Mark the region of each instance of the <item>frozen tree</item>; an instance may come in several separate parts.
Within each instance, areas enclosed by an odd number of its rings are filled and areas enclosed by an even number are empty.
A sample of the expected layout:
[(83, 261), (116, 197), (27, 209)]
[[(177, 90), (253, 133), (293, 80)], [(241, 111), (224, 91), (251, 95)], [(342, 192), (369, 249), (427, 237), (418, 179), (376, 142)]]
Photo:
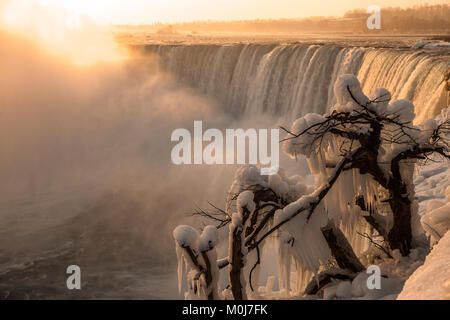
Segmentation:
[[(204, 230), (208, 236), (199, 236), (197, 231), (189, 227), (178, 227), (174, 233), (180, 260), (184, 259), (188, 273), (189, 287), (198, 297), (199, 287), (205, 298), (246, 299), (252, 293), (261, 262), (261, 250), (269, 238), (276, 238), (279, 244), (280, 288), (284, 285), (286, 295), (290, 294), (290, 270), (293, 259), (297, 270), (297, 294), (314, 294), (333, 279), (351, 280), (365, 268), (358, 257), (372, 245), (388, 257), (399, 254), (407, 256), (414, 247), (428, 245), (420, 219), (414, 193), (413, 176), (415, 165), (420, 162), (435, 161), (436, 157), (450, 158), (448, 139), (450, 124), (448, 109), (439, 117), (418, 125), (414, 124), (414, 106), (406, 100), (391, 101), (391, 94), (385, 88), (377, 88), (369, 97), (363, 94), (359, 81), (352, 75), (343, 75), (337, 80), (334, 88), (336, 103), (326, 115), (308, 114), (296, 120), (290, 129), (282, 128), (287, 135), (283, 142), (283, 151), (294, 159), (305, 155), (315, 180), (315, 187), (307, 187), (300, 176), (287, 177), (283, 170), (269, 177), (261, 176), (256, 166), (244, 166), (237, 171), (224, 210), (214, 207), (212, 211), (197, 210), (196, 214), (217, 222), (216, 231), (228, 225), (228, 257), (215, 260), (216, 233)], [(221, 294), (217, 292), (218, 270), (228, 266), (229, 285)], [(215, 239), (206, 247), (202, 238)], [(212, 252), (204, 256), (203, 251)]]
[[(369, 212), (364, 218), (384, 239), (392, 250), (399, 249), (403, 255), (407, 255), (412, 247), (420, 242), (421, 226), (418, 222), (417, 205), (414, 200), (414, 188), (412, 177), (416, 162), (420, 160), (429, 160), (429, 155), (436, 154), (449, 159), (448, 135), (450, 128), (450, 119), (444, 116), (439, 124), (432, 118), (419, 126), (414, 126), (414, 106), (409, 102), (404, 100), (390, 101), (390, 94), (385, 88), (376, 89), (370, 97), (365, 96), (356, 77), (349, 75), (342, 75), (336, 83), (335, 88), (337, 103), (328, 114), (324, 116), (309, 114), (295, 122), (291, 130), (286, 130), (289, 136), (285, 139), (284, 150), (293, 157), (302, 154), (307, 156), (311, 169), (321, 183), (326, 182), (327, 177), (349, 171), (352, 178), (358, 175), (353, 181), (347, 181), (337, 189), (340, 198), (337, 204), (343, 211), (329, 214), (336, 219), (335, 214), (341, 219), (348, 209), (356, 210), (348, 205), (352, 197), (356, 197), (354, 202), (364, 211)], [(389, 205), (390, 215), (384, 216), (377, 212), (383, 202)]]
[(215, 248), (218, 243), (218, 229), (214, 226), (209, 226), (205, 227), (201, 235), (193, 228), (189, 226), (178, 226), (173, 233), (177, 245), (178, 267), (178, 277), (179, 281), (178, 286), (181, 294), (182, 282), (181, 284), (183, 269), (186, 269), (189, 289), (186, 295), (186, 298), (204, 297), (210, 300), (218, 299), (218, 273), (217, 256)]

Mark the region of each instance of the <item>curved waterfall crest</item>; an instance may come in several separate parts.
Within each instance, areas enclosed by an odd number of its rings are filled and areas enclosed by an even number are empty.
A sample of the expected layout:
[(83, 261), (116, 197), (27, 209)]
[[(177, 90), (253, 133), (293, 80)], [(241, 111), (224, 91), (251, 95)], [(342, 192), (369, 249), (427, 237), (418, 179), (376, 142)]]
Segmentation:
[(266, 113), (294, 118), (310, 112), (323, 113), (334, 103), (333, 85), (339, 75), (347, 73), (355, 74), (360, 81), (365, 92), (369, 92), (378, 87), (384, 87), (391, 91), (394, 99), (407, 99), (414, 103), (418, 121), (422, 121), (438, 113), (445, 106), (444, 91), (444, 75), (450, 68), (450, 57), (449, 52), (388, 48), (352, 47), (332, 44), (249, 44), (216, 44), (145, 45), (146, 52), (156, 54), (159, 58), (160, 68), (174, 75), (182, 82), (217, 100), (221, 108), (236, 115), (243, 114)]

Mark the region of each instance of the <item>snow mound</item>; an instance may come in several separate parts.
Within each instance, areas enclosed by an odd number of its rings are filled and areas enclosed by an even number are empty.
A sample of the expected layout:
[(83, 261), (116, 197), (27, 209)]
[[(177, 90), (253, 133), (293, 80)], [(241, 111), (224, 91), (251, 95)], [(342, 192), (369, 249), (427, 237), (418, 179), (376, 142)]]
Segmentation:
[(398, 297), (399, 300), (436, 299), (450, 299), (450, 232), (447, 232), (437, 245), (432, 249), (431, 253), (427, 256), (424, 264), (416, 270), (406, 282), (403, 289)]

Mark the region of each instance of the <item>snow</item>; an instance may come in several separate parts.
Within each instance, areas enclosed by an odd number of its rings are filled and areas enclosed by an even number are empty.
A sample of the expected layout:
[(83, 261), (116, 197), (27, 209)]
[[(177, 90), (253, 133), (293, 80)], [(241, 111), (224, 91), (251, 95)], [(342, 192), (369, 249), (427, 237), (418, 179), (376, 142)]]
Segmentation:
[[(286, 140), (283, 144), (283, 151), (292, 158), (296, 159), (299, 154), (308, 155), (311, 153), (313, 147), (314, 137), (314, 133), (318, 131), (318, 127), (312, 128), (306, 133), (296, 138)], [(313, 113), (309, 113), (304, 116), (296, 120), (291, 127), (290, 132), (297, 135), (303, 132), (312, 126), (320, 123), (326, 120), (322, 115)], [(290, 134), (287, 134), (286, 138), (290, 138), (294, 137)]]
[(304, 178), (298, 175), (290, 176), (286, 176), (283, 168), (279, 168), (279, 173), (268, 176), (262, 176), (257, 166), (253, 165), (245, 165), (237, 170), (232, 184), (229, 191), (229, 195), (227, 199), (227, 210), (230, 211), (232, 204), (233, 196), (240, 194), (245, 190), (251, 186), (259, 185), (264, 188), (270, 188), (282, 199), (287, 202), (291, 202), (296, 200), (301, 196), (310, 192), (311, 190), (305, 182)]
[[(219, 270), (217, 263), (217, 254), (215, 248), (219, 242), (219, 234), (216, 227), (210, 225), (205, 227), (200, 235), (193, 227), (182, 225), (175, 228), (173, 235), (176, 242), (176, 249), (178, 264), (177, 272), (178, 276), (178, 287), (180, 295), (182, 291), (183, 272), (186, 271), (187, 277), (187, 290), (185, 294), (185, 299), (199, 299), (206, 298), (211, 292), (217, 300), (219, 297), (218, 292)], [(209, 269), (211, 273), (212, 279), (209, 287), (206, 283), (205, 275), (203, 273), (198, 278), (199, 270), (190, 256), (184, 248), (189, 247), (197, 258), (198, 262), (204, 270), (208, 267), (203, 255), (197, 254), (201, 252), (205, 254), (209, 261)]]
[[(388, 231), (392, 225), (392, 218), (389, 209), (372, 202), (375, 198), (384, 198), (388, 196), (370, 176), (351, 170), (342, 173), (332, 188), (312, 216), (317, 218), (315, 226), (305, 218), (306, 211), (292, 218), (299, 210), (309, 207), (311, 203), (317, 200), (313, 194), (304, 195), (275, 214), (275, 224), (292, 219), (282, 226), (279, 235), (279, 271), (280, 291), (284, 290), (289, 297), (292, 259), (297, 263), (297, 278), (303, 277), (299, 270), (304, 267), (314, 274), (330, 255), (326, 253), (327, 246), (320, 232), (320, 228), (327, 221), (327, 217), (339, 225), (354, 249), (355, 253), (368, 263), (378, 259), (386, 276), (381, 281), (384, 290), (370, 291), (365, 282), (369, 275), (362, 273), (352, 282), (353, 291), (350, 295), (349, 282), (337, 284), (323, 292), (325, 298), (395, 299), (406, 279), (420, 264), (425, 255), (424, 251), (413, 249), (409, 257), (402, 257), (399, 250), (392, 252), (394, 259), (390, 260), (378, 249), (371, 246), (369, 242), (358, 234), (374, 232), (366, 223), (362, 223), (360, 217), (368, 213), (353, 205), (354, 195), (363, 195), (367, 206), (377, 205), (378, 217)], [(350, 112), (360, 109), (348, 92), (348, 87), (358, 102), (366, 104), (370, 110), (402, 123), (408, 123), (411, 129), (406, 129), (408, 135), (422, 143), (428, 143), (430, 137), (439, 123), (448, 118), (449, 111), (445, 109), (437, 119), (430, 119), (417, 127), (412, 124), (415, 117), (413, 104), (405, 100), (390, 101), (392, 95), (384, 88), (376, 88), (370, 95), (371, 104), (363, 93), (356, 77), (346, 74), (336, 81), (335, 90), (337, 102), (330, 112)], [(400, 172), (407, 186), (408, 196), (412, 202), (412, 217), (411, 222), (414, 245), (424, 245), (426, 240), (420, 219), (425, 203), (421, 203), (421, 212), (418, 203), (424, 200), (423, 194), (430, 191), (430, 185), (423, 189), (422, 184), (436, 184), (435, 195), (427, 195), (426, 200), (431, 201), (427, 216), (422, 218), (441, 232), (448, 230), (447, 206), (439, 200), (432, 200), (436, 195), (441, 197), (450, 177), (450, 170), (428, 166), (415, 171), (416, 161), (401, 161)], [(298, 138), (285, 140), (283, 150), (294, 159), (299, 154), (306, 155), (311, 172), (315, 175), (315, 188), (322, 187), (329, 177), (332, 169), (325, 168), (328, 163), (337, 163), (336, 155), (343, 138), (324, 136), (319, 153), (311, 153), (313, 141), (312, 135), (306, 133)], [(403, 145), (384, 142), (380, 151), (379, 162), (390, 163), (394, 157), (412, 147), (410, 137), (404, 137)], [(310, 114), (295, 121), (290, 131), (296, 134), (303, 132), (313, 124), (324, 121), (323, 116)], [(276, 176), (269, 180), (269, 185), (275, 190), (284, 190), (283, 178)], [(367, 127), (354, 125), (354, 131), (364, 134), (370, 133)], [(386, 164), (384, 168), (386, 178), (391, 178), (390, 166)], [(429, 177), (439, 175), (440, 183), (435, 183)], [(416, 197), (415, 184), (419, 192)], [(286, 138), (293, 137), (288, 133)], [(315, 128), (308, 131), (314, 132)]]
[[(322, 205), (318, 206), (308, 222), (306, 212), (298, 214), (293, 217), (294, 213), (300, 208), (305, 208), (309, 207), (310, 203), (317, 200), (317, 197), (311, 196), (303, 196), (298, 201), (287, 206), (282, 210), (277, 211), (275, 220), (275, 224), (278, 224), (289, 219), (293, 219), (281, 227), (283, 237), (279, 237), (281, 254), (280, 263), (289, 264), (280, 267), (281, 272), (280, 277), (285, 278), (286, 283), (289, 281), (291, 257), (297, 262), (305, 266), (307, 270), (313, 273), (317, 272), (321, 264), (324, 263), (331, 258), (331, 252), (320, 229), (327, 224), (328, 219)], [(290, 237), (294, 240), (290, 244), (286, 240)]]
[[(244, 165), (237, 170), (234, 176), (234, 179), (230, 187), (227, 198), (226, 203), (226, 210), (230, 215), (232, 214), (231, 209), (233, 201), (235, 195), (238, 195), (251, 186), (258, 185), (264, 187), (268, 187), (268, 176), (261, 175), (260, 169), (254, 165)], [(280, 173), (281, 167), (279, 171)]]
[(241, 193), (240, 193), (237, 199), (236, 204), (240, 213), (241, 213), (242, 216), (242, 211), (240, 211), (244, 208), (247, 208), (250, 212), (251, 214), (255, 209), (255, 203), (253, 202), (254, 196), (253, 192), (249, 191), (245, 191)]
[(230, 224), (230, 233), (236, 229), (237, 228), (242, 228), (242, 215), (239, 213), (236, 212), (232, 214), (232, 220)]
[[(202, 286), (203, 292), (204, 297), (207, 297), (212, 292), (215, 300), (220, 299), (219, 292), (219, 269), (217, 263), (216, 264), (217, 258), (217, 254), (215, 248), (212, 248), (205, 252), (205, 253), (210, 263), (211, 283), (208, 288), (206, 284), (205, 274), (201, 278), (202, 282)], [(206, 266), (206, 263), (202, 255), (201, 260), (203, 265)]]
[(414, 106), (410, 101), (401, 99), (392, 102), (388, 105), (387, 110), (387, 115), (392, 115), (397, 116), (399, 117), (398, 121), (404, 123), (409, 123), (413, 121), (415, 117), (414, 108)]
[(374, 101), (369, 108), (373, 111), (377, 112), (378, 114), (383, 115), (386, 113), (388, 104), (391, 99), (391, 94), (387, 89), (383, 88), (376, 88), (369, 96), (370, 101)]
[(433, 133), (437, 127), (438, 125), (437, 121), (434, 118), (430, 118), (425, 121), (420, 127), (420, 133), (419, 137), (418, 142), (423, 143), (428, 143), (430, 140), (430, 138)]
[(291, 202), (296, 200), (303, 195), (307, 194), (310, 191), (308, 187), (304, 182), (304, 179), (297, 175), (291, 177), (287, 177), (283, 174), (283, 170), (278, 172), (280, 173), (269, 176), (268, 183), (268, 187), (274, 191), (280, 198), (288, 202)]
[(293, 237), (287, 232), (280, 230), (278, 234), (279, 239), (278, 256), (278, 265), (279, 269), (278, 279), (280, 291), (285, 289), (286, 294), (289, 295), (291, 290), (290, 286), (291, 278), (290, 280), (291, 273), (292, 259), (293, 257), (291, 251), (292, 246), (291, 245), (292, 240), (293, 242)]
[(274, 276), (269, 276), (266, 283), (265, 289), (265, 293), (269, 295), (272, 293), (274, 287), (275, 281), (276, 280)]
[[(236, 201), (236, 205), (238, 210), (239, 211), (232, 214), (232, 220), (229, 226), (228, 249), (228, 256), (233, 258), (233, 244), (237, 233), (240, 237), (240, 242), (241, 246), (240, 251), (242, 255), (243, 265), (241, 269), (240, 275), (240, 279), (241, 287), (244, 288), (243, 293), (243, 299), (247, 299), (247, 293), (249, 291), (244, 289), (247, 288), (247, 281), (249, 277), (249, 269), (244, 267), (247, 265), (248, 255), (248, 249), (245, 245), (245, 237), (244, 230), (247, 224), (250, 219), (246, 219), (245, 226), (243, 221), (244, 215), (244, 208), (247, 208), (249, 212), (248, 214), (251, 215), (255, 211), (254, 194), (250, 191), (242, 191), (239, 195)], [(229, 269), (233, 268), (232, 267), (233, 261), (230, 261)]]
[[(303, 287), (312, 277), (304, 278), (300, 270), (316, 273), (330, 255), (326, 253), (327, 246), (319, 229), (327, 222), (327, 217), (339, 225), (356, 253), (366, 265), (376, 262), (382, 270), (382, 290), (369, 290), (366, 283), (369, 274), (362, 272), (352, 281), (338, 282), (326, 287), (322, 294), (325, 299), (351, 299), (395, 299), (401, 290), (404, 283), (416, 268), (420, 266), (426, 254), (423, 249), (412, 249), (409, 257), (402, 257), (398, 249), (392, 252), (394, 259), (390, 259), (357, 233), (374, 233), (366, 223), (362, 223), (360, 217), (367, 214), (353, 205), (354, 195), (363, 195), (367, 206), (377, 206), (380, 222), (388, 231), (392, 225), (392, 218), (389, 209), (372, 201), (376, 198), (384, 199), (389, 195), (368, 175), (361, 175), (353, 169), (342, 173), (332, 188), (311, 217), (317, 219), (314, 224), (305, 220), (305, 211), (292, 218), (294, 214), (317, 200), (313, 194), (304, 195), (275, 214), (275, 223), (291, 220), (282, 226), (279, 235), (279, 273), (280, 289), (289, 297), (291, 278), (290, 270), (293, 259), (296, 263), (297, 274), (293, 273), (297, 287)], [(412, 202), (412, 214), (411, 223), (414, 245), (426, 245), (424, 228), (434, 243), (450, 228), (449, 207), (442, 199), (450, 177), (449, 166), (442, 167), (442, 163), (432, 163), (415, 171), (417, 161), (401, 161), (400, 166), (400, 174), (407, 185), (408, 195)], [(402, 123), (407, 123), (410, 128), (404, 129), (408, 135), (420, 143), (428, 143), (431, 135), (439, 123), (447, 119), (450, 114), (449, 109), (444, 109), (436, 119), (429, 119), (422, 124), (415, 126), (411, 123), (415, 120), (414, 105), (405, 99), (390, 102), (391, 94), (385, 88), (377, 88), (371, 93), (370, 100), (375, 101), (367, 104), (368, 109)], [(311, 172), (315, 175), (315, 188), (324, 186), (332, 171), (325, 166), (329, 163), (338, 163), (336, 156), (339, 151), (336, 146), (341, 144), (343, 138), (324, 136), (319, 153), (311, 153), (313, 141), (311, 134), (306, 134), (298, 138), (285, 141), (283, 145), (284, 151), (294, 159), (299, 154), (306, 155)], [(337, 102), (330, 112), (352, 112), (361, 108), (348, 93), (348, 87), (358, 102), (365, 105), (369, 99), (363, 94), (357, 78), (346, 74), (336, 81), (335, 90)], [(378, 161), (385, 164), (384, 168), (386, 179), (391, 178), (390, 163), (399, 153), (411, 149), (413, 140), (405, 136), (401, 145), (383, 141)], [(297, 134), (304, 131), (313, 124), (325, 120), (319, 116), (310, 114), (295, 121), (290, 131)], [(281, 178), (275, 177), (268, 182), (277, 190), (283, 189)], [(366, 126), (354, 126), (352, 130), (364, 134), (371, 133)], [(445, 192), (450, 198), (450, 186)], [(422, 227), (424, 222), (433, 229)]]
[(352, 287), (352, 282), (350, 281), (341, 281), (338, 285), (336, 289), (336, 296), (340, 298), (344, 298), (349, 296), (351, 295)]
[(442, 110), (440, 114), (435, 117), (437, 118), (435, 118), (438, 123), (441, 123), (445, 121), (450, 118), (450, 106)]
[(360, 107), (353, 99), (350, 94), (348, 90), (349, 88), (354, 98), (360, 103), (358, 104), (366, 105), (369, 100), (362, 91), (360, 83), (356, 76), (351, 74), (344, 74), (339, 77), (336, 82), (334, 87), (334, 91), (336, 98), (337, 103), (332, 109), (332, 111), (343, 112), (349, 112), (360, 109)]
[(363, 299), (365, 300), (370, 299), (385, 299), (389, 298), (391, 299), (395, 298), (397, 294), (401, 291), (403, 284), (404, 280), (394, 274), (386, 274), (387, 272), (382, 267), (380, 282), (380, 289), (369, 289), (368, 284), (367, 286), (368, 278), (373, 274), (369, 274), (365, 271), (359, 273), (357, 277), (352, 281), (352, 285), (351, 294), (344, 298)]
[(435, 49), (450, 48), (450, 42), (448, 42), (437, 40), (423, 40), (415, 43), (411, 48), (412, 49)]
[(289, 186), (287, 182), (283, 181), (279, 174), (275, 174), (270, 176), (269, 177), (269, 188), (270, 188), (275, 191), (276, 194), (281, 196), (285, 198), (289, 190)]
[[(370, 276), (365, 270), (344, 281), (334, 280), (313, 298), (336, 299), (396, 299), (406, 282), (402, 295), (411, 294), (426, 286), (423, 273), (430, 273), (434, 283), (429, 286), (441, 286), (439, 297), (450, 297), (449, 257), (450, 201), (450, 168), (432, 160), (423, 167), (417, 167), (417, 161), (400, 161), (400, 173), (407, 186), (407, 196), (411, 201), (411, 223), (414, 248), (407, 257), (403, 257), (398, 249), (390, 252), (392, 257), (371, 244), (362, 234), (367, 234), (376, 239), (378, 235), (362, 217), (370, 214), (354, 204), (355, 196), (363, 196), (367, 208), (375, 208), (377, 220), (388, 231), (393, 225), (392, 213), (389, 204), (380, 201), (390, 196), (369, 174), (360, 175), (359, 170), (346, 170), (340, 173), (332, 188), (317, 206), (308, 221), (307, 216), (311, 205), (319, 200), (319, 192), (328, 186), (329, 177), (344, 159), (340, 150), (344, 138), (326, 134), (323, 138), (317, 152), (312, 152), (316, 146), (313, 134), (318, 131), (329, 114), (321, 115), (309, 113), (294, 122), (290, 131), (295, 134), (306, 132), (295, 139), (288, 133), (282, 149), (293, 159), (300, 154), (305, 155), (314, 178), (315, 189), (305, 184), (305, 179), (299, 176), (287, 176), (283, 169), (270, 176), (261, 176), (259, 167), (247, 164), (236, 171), (227, 200), (227, 212), (230, 216), (228, 254), (232, 256), (232, 246), (236, 230), (240, 231), (244, 267), (241, 273), (241, 283), (243, 288), (247, 287), (246, 298), (278, 298), (301, 297), (306, 286), (314, 276), (325, 270), (333, 270), (333, 258), (320, 228), (330, 223), (341, 229), (358, 257), (365, 266), (376, 265), (381, 269), (381, 289), (369, 289), (366, 282)], [(274, 290), (275, 277), (269, 276), (266, 285), (253, 292), (248, 289), (249, 272), (256, 259), (256, 250), (248, 252), (244, 244), (244, 216), (255, 211), (254, 194), (247, 189), (256, 185), (273, 190), (288, 206), (276, 211), (271, 226), (283, 224), (271, 237), (278, 245), (278, 291)], [(350, 95), (348, 87), (356, 100), (370, 110), (369, 116), (383, 115), (402, 123), (408, 123), (407, 134), (420, 143), (429, 144), (430, 136), (439, 124), (450, 116), (450, 109), (444, 109), (439, 116), (417, 125), (412, 124), (415, 118), (414, 105), (406, 100), (391, 101), (391, 93), (383, 88), (376, 88), (368, 98), (364, 94), (357, 78), (352, 75), (342, 75), (336, 82), (334, 89), (337, 101), (330, 112), (359, 112), (363, 109)], [(174, 230), (174, 237), (180, 247), (190, 246), (197, 251), (206, 251), (211, 262), (217, 260), (215, 248), (219, 243), (218, 230), (212, 226), (206, 227), (201, 234), (187, 226), (181, 226)], [(388, 180), (392, 175), (390, 165), (392, 159), (400, 153), (413, 147), (412, 140), (405, 136), (400, 143), (392, 143), (385, 139), (380, 147), (378, 160)], [(215, 263), (212, 287), (208, 288), (201, 281), (195, 285), (190, 277), (193, 268), (183, 251), (176, 247), (179, 261), (185, 260), (184, 264), (179, 262), (179, 275), (186, 268), (191, 286), (199, 285), (207, 295), (212, 290), (217, 291), (219, 269)], [(364, 125), (352, 125), (344, 128), (360, 134), (370, 134), (370, 128)], [(419, 268), (429, 251), (427, 235), (434, 248), (423, 267)], [(259, 266), (252, 275), (252, 285), (258, 284)], [(232, 298), (230, 290), (226, 289), (222, 291), (223, 298)], [(236, 212), (231, 213), (232, 203), (236, 205)], [(199, 258), (199, 263), (204, 264), (203, 258)], [(394, 129), (396, 125), (390, 124), (390, 129)]]
[[(421, 221), (422, 225), (426, 232), (430, 235), (431, 239), (431, 244), (435, 243), (441, 239), (444, 234), (450, 229), (450, 202), (445, 203), (444, 201), (434, 199), (427, 203), (427, 210), (426, 215), (422, 216)], [(448, 186), (445, 193), (446, 195), (447, 201), (449, 201), (450, 195), (450, 186)]]
[(198, 241), (198, 248), (200, 252), (205, 251), (207, 251), (213, 249), (219, 242), (219, 234), (218, 230), (215, 226), (209, 225), (204, 228), (202, 233)]
[[(291, 203), (285, 207), (276, 214), (276, 224), (282, 223), (287, 220), (291, 219), (299, 210), (306, 209), (314, 202), (318, 200), (317, 196), (311, 195), (303, 195), (301, 198), (296, 201)], [(304, 223), (306, 223), (306, 215), (302, 214), (298, 214), (304, 216)]]
[(199, 235), (198, 231), (194, 228), (190, 226), (185, 225), (181, 225), (177, 227), (174, 229), (173, 233), (174, 238), (180, 247), (194, 247), (196, 244)]
[[(431, 211), (445, 204), (448, 200), (446, 200), (446, 192), (450, 179), (450, 170), (448, 162), (435, 162), (431, 161), (425, 166), (419, 167), (419, 169), (415, 172), (414, 183), (416, 187), (416, 198), (420, 205), (419, 214), (422, 216)], [(439, 160), (436, 158), (432, 158), (432, 160)]]
[(403, 289), (398, 297), (399, 300), (414, 299), (450, 299), (450, 285), (449, 281), (450, 277), (450, 232), (447, 232), (437, 245), (432, 249), (431, 253), (427, 256), (424, 264), (416, 270), (406, 282)]
[(436, 119), (432, 118), (431, 118), (427, 120), (423, 123), (423, 130), (430, 131), (434, 131), (437, 127), (437, 123)]

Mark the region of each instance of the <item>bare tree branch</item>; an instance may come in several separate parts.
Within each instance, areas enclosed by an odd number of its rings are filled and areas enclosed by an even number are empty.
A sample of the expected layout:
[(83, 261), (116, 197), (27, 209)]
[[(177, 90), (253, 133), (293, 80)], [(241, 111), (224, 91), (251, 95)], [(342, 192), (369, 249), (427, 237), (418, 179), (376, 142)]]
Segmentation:
[(310, 195), (316, 200), (310, 202), (299, 208), (288, 218), (278, 223), (268, 231), (258, 240), (254, 242), (254, 244), (250, 245), (249, 250), (253, 249), (257, 246), (267, 237), (286, 223), (293, 219), (297, 215), (305, 211), (308, 211), (307, 220), (309, 220), (314, 210), (320, 202), (325, 196), (332, 187), (338, 178), (340, 174), (343, 170), (345, 165), (352, 160), (352, 158), (358, 154), (362, 149), (358, 149), (353, 152), (349, 153), (343, 157), (331, 174), (326, 184), (325, 183)]

